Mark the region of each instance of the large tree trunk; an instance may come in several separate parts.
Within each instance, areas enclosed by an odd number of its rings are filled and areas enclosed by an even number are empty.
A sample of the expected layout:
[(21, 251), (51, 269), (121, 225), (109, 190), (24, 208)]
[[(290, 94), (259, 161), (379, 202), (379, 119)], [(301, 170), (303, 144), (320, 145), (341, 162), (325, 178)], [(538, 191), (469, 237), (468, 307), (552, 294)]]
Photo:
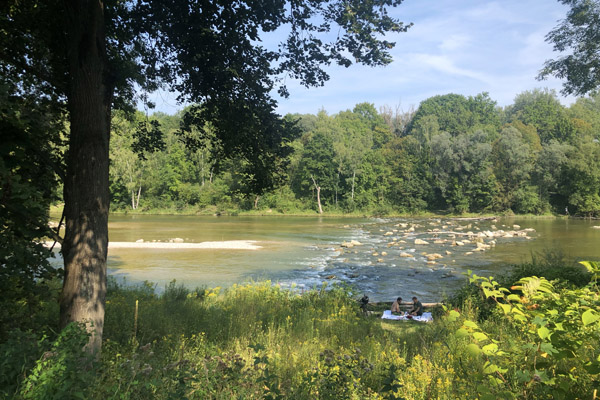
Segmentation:
[(72, 321), (84, 323), (92, 334), (87, 348), (90, 352), (99, 354), (101, 347), (105, 307), (106, 283), (106, 266), (108, 238), (109, 188), (108, 184), (110, 116), (112, 90), (107, 84), (107, 70), (104, 28), (103, 3), (98, 0), (72, 0), (66, 2), (68, 23), (65, 27), (68, 33), (69, 81), (68, 101), (70, 116), (70, 137), (67, 161), (67, 175), (64, 187), (66, 228), (62, 252), (64, 260), (65, 274), (60, 303), (60, 324), (63, 328)]

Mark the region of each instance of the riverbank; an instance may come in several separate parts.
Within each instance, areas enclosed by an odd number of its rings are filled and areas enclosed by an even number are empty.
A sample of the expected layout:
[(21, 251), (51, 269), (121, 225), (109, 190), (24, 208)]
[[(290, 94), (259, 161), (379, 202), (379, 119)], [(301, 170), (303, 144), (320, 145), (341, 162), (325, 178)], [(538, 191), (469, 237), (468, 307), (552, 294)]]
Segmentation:
[[(52, 322), (58, 318), (58, 302), (48, 298), (26, 321), (39, 324), (29, 331), (11, 331), (0, 346), (4, 359), (0, 367), (0, 395), (9, 398), (70, 398), (70, 392), (90, 400), (118, 397), (128, 399), (234, 399), (357, 399), (552, 398), (590, 398), (597, 387), (598, 373), (586, 367), (597, 356), (598, 338), (593, 332), (598, 324), (589, 319), (571, 318), (561, 326), (560, 336), (577, 337), (580, 349), (575, 356), (560, 357), (546, 350), (555, 349), (543, 334), (556, 328), (551, 324), (531, 332), (518, 322), (557, 308), (559, 312), (545, 316), (562, 315), (571, 302), (560, 304), (537, 297), (535, 307), (518, 306), (523, 310), (521, 318), (513, 320), (492, 302), (486, 302), (477, 289), (448, 309), (433, 309), (433, 322), (425, 324), (412, 321), (389, 321), (363, 314), (356, 297), (350, 289), (340, 286), (308, 291), (285, 290), (268, 282), (222, 288), (189, 290), (172, 282), (159, 297), (150, 283), (132, 287), (119, 286), (110, 280), (107, 294), (103, 349), (100, 360), (87, 362), (81, 349), (87, 335), (74, 324), (58, 335)], [(587, 296), (587, 308), (599, 309), (598, 300)], [(560, 296), (574, 296), (580, 293), (560, 288)]]
[[(465, 219), (516, 218), (538, 219), (553, 218), (567, 218), (570, 216), (552, 214), (550, 213), (537, 215), (531, 214), (497, 213), (481, 213), (483, 214), (469, 213), (454, 214), (452, 213), (438, 213), (425, 211), (421, 212), (411, 213), (387, 212), (383, 214), (375, 212), (365, 212), (359, 211), (348, 213), (333, 211), (325, 211), (322, 215), (313, 210), (302, 211), (298, 210), (287, 212), (272, 209), (250, 210), (223, 210), (216, 207), (209, 207), (200, 210), (194, 207), (189, 207), (182, 209), (172, 208), (150, 209), (121, 209), (111, 210), (111, 214), (118, 215), (161, 215), (184, 216), (259, 216), (263, 217), (273, 216), (280, 217), (284, 216), (297, 217), (310, 217), (339, 218), (376, 218), (380, 217), (389, 218), (448, 218)], [(49, 212), (52, 219), (58, 221), (62, 214), (63, 204), (52, 205)]]

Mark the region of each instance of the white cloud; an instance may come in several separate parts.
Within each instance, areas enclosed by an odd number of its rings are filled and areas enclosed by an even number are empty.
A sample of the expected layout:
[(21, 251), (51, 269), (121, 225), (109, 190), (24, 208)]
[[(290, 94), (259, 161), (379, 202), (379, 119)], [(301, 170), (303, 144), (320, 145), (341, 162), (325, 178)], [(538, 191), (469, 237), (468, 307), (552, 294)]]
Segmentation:
[[(291, 98), (279, 100), (279, 113), (291, 112), (314, 113), (324, 107), (330, 114), (353, 108), (355, 104), (366, 101), (379, 106), (401, 104), (406, 109), (433, 95), (452, 93), (472, 95), (485, 91), (502, 106), (510, 104), (518, 93), (538, 87), (546, 87), (560, 90), (561, 82), (555, 79), (540, 82), (535, 79), (545, 60), (554, 56), (551, 46), (543, 41), (546, 34), (565, 16), (566, 7), (554, 0), (407, 0), (392, 12), (396, 18), (416, 24), (406, 33), (400, 33), (389, 38), (398, 44), (392, 51), (394, 62), (385, 68), (372, 68), (356, 65), (348, 69), (337, 67), (327, 68), (332, 78), (324, 87), (308, 89), (288, 80)], [(562, 101), (567, 104), (574, 99), (567, 98)]]
[(415, 54), (410, 57), (418, 64), (423, 67), (428, 67), (438, 72), (451, 76), (457, 76), (471, 79), (486, 83), (490, 81), (490, 78), (483, 73), (456, 66), (454, 61), (449, 56), (426, 54)]
[(470, 44), (471, 40), (471, 36), (464, 34), (453, 34), (448, 37), (443, 39), (439, 47), (443, 52), (450, 52), (458, 50), (463, 48)]

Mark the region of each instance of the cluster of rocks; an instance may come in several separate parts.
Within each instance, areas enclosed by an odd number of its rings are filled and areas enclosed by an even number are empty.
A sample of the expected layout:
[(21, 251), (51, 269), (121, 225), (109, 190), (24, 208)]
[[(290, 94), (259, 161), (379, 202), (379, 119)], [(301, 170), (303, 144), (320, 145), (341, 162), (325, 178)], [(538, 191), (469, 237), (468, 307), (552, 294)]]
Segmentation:
[[(498, 229), (494, 224), (484, 231), (478, 225), (480, 220), (475, 220), (465, 225), (461, 225), (458, 220), (448, 220), (443, 223), (441, 219), (435, 219), (424, 224), (403, 222), (394, 225), (392, 229), (379, 229), (385, 239), (387, 248), (397, 248), (400, 252), (393, 252), (395, 256), (403, 258), (415, 258), (422, 256), (427, 264), (434, 265), (454, 253), (449, 249), (454, 248), (462, 254), (467, 255), (488, 250), (494, 247), (499, 239), (518, 238), (531, 239), (530, 233), (535, 232), (532, 228), (521, 229), (519, 225), (506, 226), (502, 225), (502, 229)], [(340, 254), (356, 246), (362, 246), (360, 242), (354, 240), (341, 243)], [(424, 251), (418, 252), (416, 251), (431, 244), (449, 248), (437, 253)], [(380, 263), (385, 261), (384, 257), (389, 254), (384, 251), (378, 252), (372, 247), (371, 254)], [(492, 223), (497, 223), (495, 218)]]
[(349, 241), (351, 242), (343, 242), (341, 245), (342, 248), (351, 248), (355, 246), (362, 246), (362, 243), (358, 241), (354, 240)]

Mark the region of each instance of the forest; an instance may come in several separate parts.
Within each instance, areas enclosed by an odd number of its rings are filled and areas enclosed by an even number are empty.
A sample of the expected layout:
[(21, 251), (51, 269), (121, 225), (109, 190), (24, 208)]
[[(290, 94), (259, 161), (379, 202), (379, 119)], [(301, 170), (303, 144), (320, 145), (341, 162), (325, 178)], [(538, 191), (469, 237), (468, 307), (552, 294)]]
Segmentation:
[[(404, 0), (260, 1), (193, 0), (163, 1), (0, 1), (0, 339), (0, 398), (33, 399), (253, 399), (429, 399), (433, 398), (540, 399), (599, 398), (600, 264), (593, 261), (571, 262), (553, 257), (507, 268), (507, 277), (481, 277), (468, 273), (465, 287), (434, 311), (435, 324), (390, 325), (361, 310), (352, 287), (323, 285), (306, 291), (284, 290), (271, 282), (191, 289), (172, 282), (158, 295), (152, 283), (123, 287), (107, 275), (109, 212), (255, 213), (356, 213), (369, 215), (430, 213), (561, 214), (596, 218), (600, 210), (600, 92), (600, 2), (596, 0), (558, 0), (569, 8), (564, 19), (544, 37), (558, 54), (554, 60), (540, 60), (539, 80), (552, 76), (563, 80), (562, 94), (580, 96), (570, 107), (563, 106), (554, 91), (541, 89), (520, 93), (509, 106), (501, 107), (488, 95), (441, 94), (425, 100), (415, 109), (365, 103), (338, 114), (277, 115), (278, 96), (288, 98), (287, 76), (306, 88), (323, 86), (328, 79), (327, 66), (384, 66), (392, 62), (395, 40), (414, 25), (390, 14)], [(178, 100), (191, 105), (174, 116), (135, 110), (138, 103), (151, 110), (148, 94), (161, 89), (179, 93)], [(64, 268), (52, 267), (46, 239), (60, 243)], [(61, 202), (64, 214), (57, 226), (49, 224), (49, 207)], [(282, 32), (273, 49), (261, 44)]]
[[(470, 96), (447, 94), (427, 98), (416, 108), (405, 110), (387, 105), (377, 108), (371, 103), (359, 103), (353, 109), (331, 114), (322, 109), (318, 114), (287, 114), (282, 120), (296, 125), (276, 163), (276, 173), (268, 186), (258, 189), (247, 172), (244, 160), (234, 158), (221, 162), (212, 143), (213, 135), (208, 124), (202, 129), (184, 133), (183, 111), (175, 115), (114, 112), (110, 150), (111, 210), (164, 212), (217, 213), (248, 211), (283, 213), (360, 213), (374, 215), (432, 212), (437, 213), (567, 214), (585, 217), (597, 216), (600, 211), (600, 94), (594, 92), (567, 107), (561, 104), (553, 90), (537, 89), (518, 94), (511, 105), (501, 107), (486, 93)], [(196, 146), (186, 146), (190, 135), (194, 135)]]

